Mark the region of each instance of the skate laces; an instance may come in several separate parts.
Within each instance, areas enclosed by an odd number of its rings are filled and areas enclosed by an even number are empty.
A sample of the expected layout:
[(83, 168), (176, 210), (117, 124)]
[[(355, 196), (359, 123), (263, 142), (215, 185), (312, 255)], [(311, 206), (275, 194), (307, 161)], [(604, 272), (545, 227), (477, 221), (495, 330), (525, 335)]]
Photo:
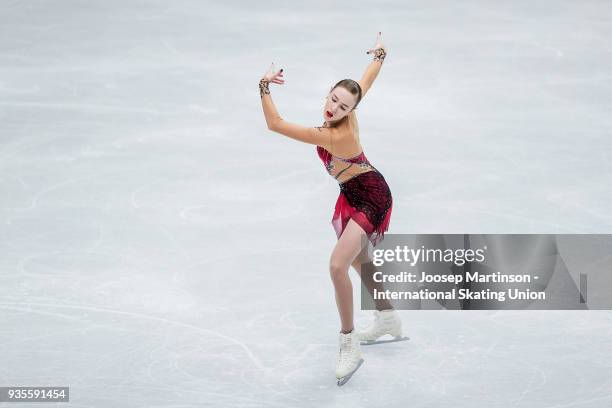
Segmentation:
[(341, 335), (339, 353), (338, 357), (338, 361), (342, 364), (346, 364), (350, 359), (350, 355), (353, 349), (352, 339), (350, 335)]

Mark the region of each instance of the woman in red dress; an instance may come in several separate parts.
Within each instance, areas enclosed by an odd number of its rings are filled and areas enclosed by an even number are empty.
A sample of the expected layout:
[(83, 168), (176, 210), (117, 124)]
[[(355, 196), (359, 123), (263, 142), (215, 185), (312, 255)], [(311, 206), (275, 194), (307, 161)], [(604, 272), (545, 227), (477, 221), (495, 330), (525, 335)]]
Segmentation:
[[(361, 274), (361, 262), (367, 262), (366, 256), (369, 242), (375, 247), (382, 239), (389, 225), (392, 208), (392, 197), (391, 192), (382, 174), (368, 161), (360, 144), (357, 119), (354, 111), (371, 86), (381, 68), (387, 52), (381, 41), (379, 31), (375, 46), (366, 53), (375, 55), (359, 82), (347, 78), (338, 82), (330, 90), (323, 112), (325, 121), (321, 127), (306, 127), (288, 122), (280, 117), (270, 96), (269, 83), (284, 84), (283, 69), (274, 72), (273, 64), (260, 81), (260, 95), (268, 129), (303, 142), (316, 145), (317, 152), (329, 174), (339, 182), (340, 190), (332, 220), (338, 240), (331, 255), (329, 267), (335, 290), (336, 300), (341, 322), (340, 345), (336, 370), (339, 385), (344, 384), (363, 362), (359, 346), (359, 334), (354, 332), (352, 286), (348, 273), (351, 265)], [(396, 333), (399, 318), (395, 314), (391, 320), (387, 319), (393, 327), (387, 333)], [(377, 302), (377, 310), (391, 309), (391, 305)], [(377, 336), (383, 331), (379, 328)]]

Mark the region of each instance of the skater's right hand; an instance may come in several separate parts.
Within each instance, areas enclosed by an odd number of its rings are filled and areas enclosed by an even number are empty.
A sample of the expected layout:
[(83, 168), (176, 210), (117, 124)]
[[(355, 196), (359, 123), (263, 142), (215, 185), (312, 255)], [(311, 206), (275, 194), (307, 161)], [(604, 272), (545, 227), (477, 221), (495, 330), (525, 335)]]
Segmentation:
[(266, 79), (269, 83), (284, 84), (283, 73), (283, 68), (276, 72), (275, 73), (274, 64), (273, 62), (270, 67), (266, 73), (262, 76), (262, 79)]

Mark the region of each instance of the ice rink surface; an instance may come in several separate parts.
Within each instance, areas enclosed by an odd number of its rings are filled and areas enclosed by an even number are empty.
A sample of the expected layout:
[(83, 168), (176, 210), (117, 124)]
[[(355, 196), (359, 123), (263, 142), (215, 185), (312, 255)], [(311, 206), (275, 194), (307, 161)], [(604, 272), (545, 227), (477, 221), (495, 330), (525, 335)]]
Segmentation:
[[(322, 125), (323, 100), (331, 85), (344, 78), (359, 79), (372, 57), (366, 55), (380, 29), (389, 52), (378, 79), (358, 109), (362, 147), (370, 161), (384, 174), (395, 198), (389, 233), (612, 233), (612, 47), (612, 3), (607, 1), (239, 2), (165, 1), (1, 1), (0, 8), (0, 386), (70, 386), (71, 403), (44, 406), (97, 407), (485, 407), (599, 408), (612, 405), (612, 311), (401, 311), (408, 342), (363, 348), (365, 363), (346, 386), (337, 388), (334, 376), (339, 324), (327, 263), (336, 240), (330, 221), (339, 189), (316, 155), (315, 148), (267, 130), (256, 83), (272, 62), (285, 70), (285, 85), (270, 85), (273, 99), (283, 119), (308, 126)], [(358, 326), (371, 316), (356, 305)], [(360, 298), (357, 275), (351, 270), (356, 300)]]

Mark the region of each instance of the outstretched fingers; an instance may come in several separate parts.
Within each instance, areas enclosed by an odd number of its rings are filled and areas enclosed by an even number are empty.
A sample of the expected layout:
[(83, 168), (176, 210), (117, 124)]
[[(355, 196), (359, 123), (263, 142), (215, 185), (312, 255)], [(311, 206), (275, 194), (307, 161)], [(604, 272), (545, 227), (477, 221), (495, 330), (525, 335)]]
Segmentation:
[(274, 74), (273, 79), (274, 83), (281, 84), (285, 83), (284, 82), (284, 79), (282, 79), (283, 75), (283, 71), (282, 67), (279, 71)]
[(283, 74), (283, 70), (282, 68), (278, 71), (275, 70), (274, 62), (272, 62), (269, 68), (266, 72), (263, 77), (265, 79), (270, 83), (282, 84), (284, 83)]
[(383, 47), (382, 42), (382, 33), (379, 31), (377, 35), (376, 40), (374, 47), (368, 50), (367, 53), (368, 54), (372, 53), (375, 51), (379, 48)]

